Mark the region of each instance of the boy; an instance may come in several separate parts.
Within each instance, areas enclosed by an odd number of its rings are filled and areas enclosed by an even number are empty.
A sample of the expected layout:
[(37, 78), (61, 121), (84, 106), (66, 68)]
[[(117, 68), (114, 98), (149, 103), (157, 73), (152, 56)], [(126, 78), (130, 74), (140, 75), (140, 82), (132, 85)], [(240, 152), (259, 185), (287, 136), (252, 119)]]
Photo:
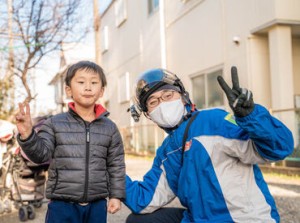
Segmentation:
[[(106, 210), (111, 213), (117, 212), (121, 207), (120, 200), (125, 198), (125, 175), (124, 152), (122, 140), (116, 125), (106, 117), (110, 114), (96, 101), (103, 96), (106, 79), (101, 67), (90, 61), (81, 61), (69, 67), (65, 80), (67, 95), (72, 98), (74, 102), (69, 103), (69, 111), (49, 118), (42, 126), (37, 134), (32, 128), (29, 103), (19, 105), (20, 110), (16, 117), (18, 132), (18, 142), (29, 159), (36, 163), (42, 163), (50, 160), (46, 196), (50, 201), (45, 221), (51, 223), (73, 222), (97, 222), (105, 223), (107, 218)], [(108, 208), (105, 198), (109, 197)]]
[[(292, 134), (284, 124), (270, 115), (266, 109), (258, 104), (254, 104), (251, 91), (239, 87), (237, 71), (233, 66), (232, 71), (232, 90), (221, 77), (218, 77), (219, 84), (225, 92), (236, 119), (222, 109), (215, 109), (196, 111), (182, 83), (178, 77), (170, 72), (160, 69), (154, 69), (146, 72), (139, 77), (136, 90), (137, 106), (131, 108), (132, 114), (137, 121), (140, 112), (133, 109), (138, 107), (144, 114), (169, 134), (158, 150), (152, 167), (141, 182), (133, 181), (127, 176), (126, 183), (126, 197), (125, 204), (136, 214), (131, 214), (127, 219), (127, 223), (150, 223), (154, 222), (167, 223), (189, 223), (212, 222), (216, 223), (231, 222), (249, 222), (254, 223), (279, 222), (280, 218), (273, 198), (268, 189), (267, 185), (257, 164), (281, 160), (293, 152), (293, 141)], [(168, 203), (177, 196), (184, 208), (160, 208)]]

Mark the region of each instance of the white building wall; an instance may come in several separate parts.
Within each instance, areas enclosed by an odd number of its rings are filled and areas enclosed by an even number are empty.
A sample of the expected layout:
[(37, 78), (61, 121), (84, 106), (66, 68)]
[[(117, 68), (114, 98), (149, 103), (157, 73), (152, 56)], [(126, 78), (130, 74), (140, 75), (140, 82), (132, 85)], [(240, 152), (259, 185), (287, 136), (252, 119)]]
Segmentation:
[(248, 54), (247, 67), (247, 72), (249, 73), (248, 86), (254, 94), (253, 96), (255, 102), (264, 105), (267, 109), (271, 109), (271, 95), (270, 74), (269, 51), (268, 42), (268, 38), (264, 36), (250, 36), (247, 40), (247, 50)]
[[(263, 1), (257, 0), (251, 1), (229, 0), (212, 1), (196, 0), (191, 0), (184, 3), (179, 1), (165, 0), (166, 14), (167, 60), (167, 67), (176, 73), (184, 75), (184, 83), (190, 86), (188, 82), (191, 75), (219, 65), (223, 65), (225, 78), (230, 81), (230, 68), (233, 64), (238, 67), (240, 82), (242, 86), (252, 89), (258, 102), (265, 104), (269, 109), (271, 106), (269, 81), (270, 79), (269, 58), (267, 36), (253, 36), (252, 31), (264, 26), (272, 21), (276, 20), (276, 10), (277, 6), (273, 0), (267, 0)], [(240, 39), (239, 44), (235, 44), (233, 40), (236, 37)], [(257, 77), (261, 77), (262, 81), (257, 85)], [(255, 45), (252, 41), (256, 38)]]
[[(116, 25), (115, 6), (114, 2), (102, 17), (101, 27), (108, 26), (109, 48), (102, 56), (102, 65), (108, 78), (108, 85), (105, 94), (105, 99), (109, 102), (108, 109), (111, 114), (110, 117), (120, 126), (129, 126), (133, 124), (131, 120), (130, 115), (127, 110), (130, 105), (130, 101), (120, 103), (118, 94), (121, 88), (126, 86), (120, 84), (118, 80), (120, 76), (126, 72), (129, 72), (129, 81), (131, 86), (129, 90), (131, 95), (135, 94), (133, 88), (137, 75), (146, 70), (155, 67), (161, 67), (161, 53), (159, 26), (160, 24), (159, 15), (159, 11), (155, 11), (152, 15), (148, 15), (147, 1), (132, 1), (125, 1), (127, 6), (127, 14), (126, 21), (118, 27)], [(145, 124), (150, 123), (144, 118), (142, 118), (140, 124)]]
[[(297, 23), (298, 23), (300, 19), (300, 15), (299, 11), (300, 7), (300, 1), (298, 0), (283, 0), (285, 1), (279, 0), (275, 0), (275, 7), (276, 19), (281, 19), (285, 20), (294, 21)], [(271, 1), (273, 0), (268, 0)]]
[[(279, 109), (291, 109), (294, 105), (294, 94), (300, 94), (300, 65), (299, 61), (300, 53), (300, 0), (189, 0), (185, 1), (177, 0), (159, 0), (164, 2), (164, 8), (163, 13), (165, 21), (165, 40), (161, 40), (159, 11), (148, 16), (147, 0), (127, 0), (127, 20), (119, 27), (115, 27), (115, 18), (114, 1), (111, 6), (102, 17), (102, 26), (109, 26), (109, 50), (102, 55), (102, 64), (108, 76), (108, 85), (106, 98), (109, 102), (109, 109), (111, 116), (121, 128), (134, 125), (126, 111), (129, 106), (129, 101), (121, 103), (117, 100), (118, 89), (122, 87), (118, 85), (118, 77), (128, 71), (130, 76), (131, 94), (133, 94), (135, 78), (142, 72), (150, 68), (160, 67), (162, 62), (161, 51), (161, 42), (166, 41), (166, 67), (181, 77), (188, 91), (192, 92), (191, 77), (208, 70), (222, 69), (224, 77), (231, 85), (230, 67), (234, 65), (238, 67), (240, 85), (253, 91), (255, 102), (262, 104), (270, 110)], [(289, 44), (288, 55), (277, 55), (281, 48), (288, 49), (281, 46), (282, 42), (273, 42), (281, 35), (272, 31), (274, 27), (283, 25), (290, 28), (290, 36), (284, 40), (284, 44)], [(295, 135), (296, 129), (292, 123), (296, 121), (283, 116), (283, 121), (288, 123)], [(144, 117), (137, 125), (150, 124)], [(283, 82), (285, 74), (289, 79)], [(225, 106), (229, 108), (225, 99)], [(275, 80), (277, 77), (280, 84)]]
[[(216, 65), (223, 63), (224, 57), (223, 44), (222, 9), (219, 1), (190, 1), (184, 4), (180, 1), (175, 1), (167, 0), (166, 7), (166, 31), (167, 53), (167, 67), (172, 71), (179, 74), (192, 74)], [(180, 5), (183, 10), (175, 14), (172, 9), (177, 5)]]

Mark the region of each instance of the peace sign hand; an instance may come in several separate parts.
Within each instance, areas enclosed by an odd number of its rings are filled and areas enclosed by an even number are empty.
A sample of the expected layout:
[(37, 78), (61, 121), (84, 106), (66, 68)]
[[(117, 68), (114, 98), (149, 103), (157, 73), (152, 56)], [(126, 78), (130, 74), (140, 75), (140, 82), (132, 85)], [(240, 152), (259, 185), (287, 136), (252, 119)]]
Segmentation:
[(29, 102), (25, 102), (25, 108), (24, 110), (24, 105), (23, 103), (19, 103), (19, 111), (16, 115), (16, 125), (19, 133), (21, 137), (21, 139), (27, 139), (31, 134), (33, 130), (33, 129), (30, 112), (30, 107), (28, 103)]
[(235, 115), (235, 116), (240, 117), (244, 117), (248, 115), (252, 112), (254, 108), (254, 104), (252, 92), (249, 90), (245, 88), (240, 88), (239, 83), (238, 75), (237, 73), (237, 69), (234, 65), (231, 69), (232, 86), (232, 90), (224, 80), (222, 76), (218, 76), (217, 79), (219, 84), (225, 93), (229, 102), (229, 104)]

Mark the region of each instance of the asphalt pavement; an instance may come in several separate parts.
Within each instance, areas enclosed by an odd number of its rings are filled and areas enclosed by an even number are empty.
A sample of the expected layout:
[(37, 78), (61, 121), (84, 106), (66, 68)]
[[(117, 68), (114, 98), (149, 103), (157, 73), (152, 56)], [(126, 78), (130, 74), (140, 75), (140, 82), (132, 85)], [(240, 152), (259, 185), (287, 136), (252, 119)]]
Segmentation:
[[(265, 174), (265, 178), (269, 185), (269, 188), (275, 199), (281, 218), (281, 223), (300, 223), (300, 181), (299, 177), (297, 178), (286, 177), (281, 175)], [(129, 176), (133, 179), (138, 180), (142, 180), (143, 175), (149, 170), (152, 164), (152, 160), (148, 158), (133, 157), (129, 156), (130, 157), (126, 157), (126, 170)], [(126, 218), (130, 214), (130, 210), (124, 205), (122, 205), (122, 209), (115, 214), (108, 214), (108, 223), (124, 223)], [(34, 220), (28, 220), (27, 223), (43, 223), (44, 221), (47, 208), (47, 199), (41, 208), (36, 208), (36, 216)], [(0, 223), (15, 223), (20, 222), (18, 217), (18, 213), (16, 209), (11, 213), (7, 213), (0, 215)], [(180, 206), (180, 202), (176, 199), (167, 206)]]

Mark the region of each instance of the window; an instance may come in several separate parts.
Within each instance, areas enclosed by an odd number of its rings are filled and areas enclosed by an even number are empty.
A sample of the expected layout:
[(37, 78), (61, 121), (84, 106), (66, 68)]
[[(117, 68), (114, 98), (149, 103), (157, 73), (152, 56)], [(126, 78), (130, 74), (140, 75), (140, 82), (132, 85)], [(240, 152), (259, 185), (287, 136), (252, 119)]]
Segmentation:
[(62, 96), (63, 90), (62, 92), (63, 87), (62, 87), (64, 82), (62, 81), (64, 80), (58, 79), (60, 80), (56, 82), (55, 89), (55, 101), (57, 104), (61, 104), (62, 102)]
[(106, 52), (107, 51), (109, 46), (108, 35), (108, 26), (104, 26), (101, 33), (101, 50), (102, 54)]
[(119, 88), (119, 102), (121, 103), (126, 102), (130, 100), (129, 78), (129, 72), (127, 72), (123, 74), (119, 77), (119, 84), (118, 82)]
[(224, 101), (223, 100), (223, 92), (217, 81), (217, 76), (222, 76), (222, 70), (220, 70), (210, 73), (205, 73), (196, 77), (192, 78), (193, 100), (192, 100), (196, 105), (198, 109), (201, 109), (213, 107), (223, 106)]
[(294, 107), (296, 108), (300, 108), (300, 95), (294, 95)]
[(127, 15), (126, 0), (116, 0), (115, 3), (115, 10), (116, 22), (116, 26), (118, 27), (122, 25), (126, 20), (127, 19)]
[(159, 0), (148, 0), (148, 12), (149, 16), (151, 14), (158, 8), (159, 4)]

